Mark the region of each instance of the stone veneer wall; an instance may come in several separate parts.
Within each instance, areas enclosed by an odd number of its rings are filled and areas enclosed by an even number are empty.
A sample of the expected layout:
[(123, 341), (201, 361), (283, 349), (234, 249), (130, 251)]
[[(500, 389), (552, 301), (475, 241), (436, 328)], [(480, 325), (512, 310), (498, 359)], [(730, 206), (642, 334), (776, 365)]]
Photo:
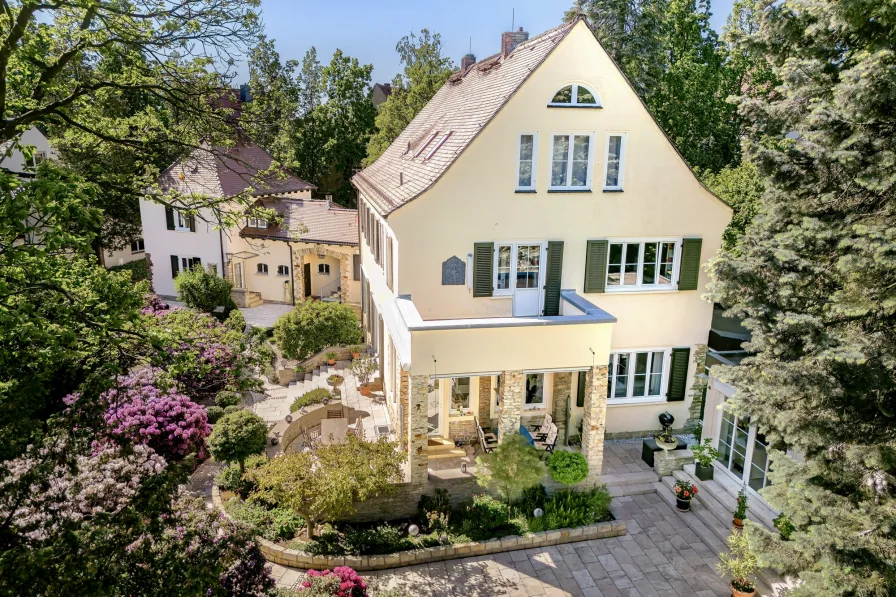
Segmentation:
[(430, 379), (427, 375), (412, 375), (410, 379), (410, 386), (408, 412), (408, 430), (407, 437), (409, 481), (413, 483), (426, 483), (428, 475), (428, 386)]
[(486, 427), (494, 427), (495, 422), (491, 417), (490, 412), (491, 404), (494, 399), (493, 392), (491, 386), (492, 380), (492, 376), (481, 376), (479, 379), (479, 391), (478, 414), (478, 419), (481, 426)]
[(471, 440), (478, 437), (473, 419), (451, 419), (449, 416), (448, 423), (448, 437), (453, 440), (462, 440), (466, 443), (470, 443)]
[[(616, 520), (580, 527), (527, 534), (523, 536), (510, 536), (484, 541), (412, 550), (383, 555), (361, 556), (315, 556), (296, 550), (286, 548), (260, 537), (256, 538), (261, 551), (268, 561), (285, 566), (303, 569), (331, 569), (337, 566), (348, 566), (358, 571), (380, 570), (403, 566), (525, 549), (621, 536), (627, 533), (625, 521)], [(223, 512), (223, 506), (218, 488), (213, 486), (212, 498), (215, 505)]]
[(518, 433), (522, 411), (525, 389), (525, 377), (522, 371), (504, 371), (501, 376), (501, 383), (500, 392), (501, 396), (500, 413), (498, 419), (499, 436), (502, 440), (511, 434)]
[(563, 445), (566, 439), (566, 417), (568, 405), (570, 398), (572, 372), (558, 372), (553, 374), (553, 413), (552, 411), (553, 422), (557, 425), (558, 431), (558, 444)]
[(690, 389), (691, 403), (689, 409), (689, 417), (684, 426), (691, 429), (700, 425), (702, 411), (708, 381), (706, 375), (704, 375), (707, 351), (708, 349), (706, 344), (699, 344), (695, 346), (694, 353), (695, 372), (694, 381)]
[(590, 367), (585, 376), (584, 406), (582, 448), (581, 450), (589, 465), (589, 474), (584, 483), (590, 486), (600, 485), (600, 477), (603, 461), (603, 451), (606, 427), (606, 421), (607, 381), (608, 369), (606, 365)]

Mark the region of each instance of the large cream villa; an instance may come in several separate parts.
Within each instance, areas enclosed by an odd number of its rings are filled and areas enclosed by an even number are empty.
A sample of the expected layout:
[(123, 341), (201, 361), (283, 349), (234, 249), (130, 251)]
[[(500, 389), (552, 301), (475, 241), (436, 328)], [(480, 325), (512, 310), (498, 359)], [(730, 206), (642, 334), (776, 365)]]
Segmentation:
[(658, 415), (669, 410), (680, 429), (700, 416), (704, 359), (713, 306), (700, 298), (707, 279), (701, 265), (715, 255), (732, 210), (701, 185), (582, 19), (530, 38), (522, 31), (503, 34), (501, 53), (478, 62), (471, 55), (379, 159), (352, 179), (359, 192), (363, 325), (380, 358), (387, 408), (409, 456), (411, 482), (426, 482), (429, 451), (454, 439), (476, 439), (475, 421), (503, 436), (550, 415), (559, 429), (558, 446), (578, 435), (595, 481), (600, 473), (604, 437), (642, 436), (659, 429)]
[(309, 298), (360, 305), (360, 262), (357, 211), (340, 207), (327, 200), (313, 200), (310, 193), (315, 187), (289, 172), (276, 176), (268, 174), (274, 158), (239, 132), (238, 142), (232, 147), (218, 151), (199, 149), (171, 165), (160, 177), (159, 185), (163, 191), (175, 191), (185, 196), (198, 195), (227, 198), (246, 193), (259, 205), (279, 213), (280, 222), (269, 222), (248, 216), (239, 226), (227, 229), (221, 228), (215, 213), (208, 207), (191, 216), (144, 198), (140, 202), (146, 252), (152, 263), (152, 281), (154, 289), (160, 296), (176, 298), (174, 279), (180, 271), (198, 264), (211, 267), (233, 282), (233, 298), (240, 307), (254, 307), (265, 303), (294, 304)]

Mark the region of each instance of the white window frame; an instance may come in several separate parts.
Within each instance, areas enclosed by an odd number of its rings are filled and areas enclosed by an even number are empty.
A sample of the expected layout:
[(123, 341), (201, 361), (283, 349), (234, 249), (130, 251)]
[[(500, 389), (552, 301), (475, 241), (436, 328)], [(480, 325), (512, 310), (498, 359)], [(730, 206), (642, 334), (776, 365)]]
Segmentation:
[(174, 230), (178, 232), (191, 232), (190, 225), (190, 220), (188, 215), (184, 215), (181, 211), (175, 208), (172, 208), (174, 225)]
[[(474, 386), (476, 385), (473, 381), (474, 377), (470, 376), (460, 376), (442, 379), (442, 382), (446, 382), (448, 406), (448, 411), (449, 417), (456, 418), (474, 415), (473, 407), (474, 399)], [(453, 403), (453, 393), (452, 391), (457, 380), (463, 378), (467, 378), (469, 383), (467, 400), (468, 406), (461, 409), (455, 409)]]
[[(523, 390), (524, 394), (523, 399), (523, 410), (542, 410), (546, 409), (548, 404), (547, 373), (542, 371), (531, 371), (527, 372), (524, 372), (524, 379)], [(528, 375), (542, 375), (541, 398), (541, 402), (537, 403), (527, 403), (525, 393), (525, 381)]]
[(268, 265), (265, 263), (257, 263), (256, 266), (256, 275), (268, 275), (269, 273)]
[(260, 229), (268, 229), (268, 223), (265, 219), (250, 217), (247, 220), (247, 226)]
[(193, 256), (181, 255), (177, 255), (179, 266), (178, 274), (191, 268), (196, 264), (191, 262), (197, 259), (201, 260), (200, 261), (200, 265), (203, 265), (201, 258)]
[[(541, 246), (541, 251), (539, 261), (539, 278), (537, 284), (537, 288), (542, 288), (544, 284), (547, 242), (543, 241), (496, 241), (494, 244), (495, 248), (493, 260), (493, 292), (492, 296), (512, 296), (516, 288), (517, 264), (517, 251), (519, 246)], [(500, 247), (508, 245), (511, 249), (510, 274), (510, 286), (506, 289), (498, 289), (498, 263)]]
[[(131, 254), (141, 253), (145, 252), (145, 240), (141, 238), (131, 242)], [(136, 244), (136, 250), (134, 247)]]
[[(592, 187), (592, 182), (594, 166), (594, 153), (595, 135), (593, 131), (577, 131), (579, 132), (559, 133), (551, 133), (550, 161), (549, 178), (549, 190), (560, 191), (590, 191)], [(572, 177), (574, 144), (575, 136), (585, 136), (589, 137), (589, 147), (588, 151), (586, 184), (583, 186), (571, 186)], [(567, 137), (569, 141), (567, 160), (566, 185), (552, 185), (554, 146), (555, 140), (559, 137)]]
[[(538, 140), (538, 132), (523, 132), (518, 135), (517, 140), (517, 153), (516, 184), (515, 189), (518, 191), (534, 191), (536, 188), (537, 160)], [(523, 186), (519, 184), (520, 174), (520, 168), (522, 163), (521, 156), (521, 146), (522, 136), (532, 136), (533, 140), (533, 149), (531, 161), (532, 165), (530, 186)]]
[[(575, 83), (571, 83), (572, 88), (571, 103), (549, 102), (548, 106), (557, 107), (567, 107), (571, 106), (580, 107), (602, 107), (599, 94), (592, 88), (586, 85)], [(578, 91), (579, 87), (582, 87), (592, 94), (596, 103), (584, 103), (580, 104), (578, 101)], [(563, 85), (552, 94), (551, 101), (561, 89), (570, 85)]]
[[(655, 347), (651, 348), (641, 348), (610, 351), (610, 360), (608, 368), (608, 386), (607, 402), (608, 406), (612, 405), (666, 402), (666, 397), (671, 359), (671, 347)], [(638, 353), (649, 353), (649, 357), (647, 366), (648, 376), (647, 382), (649, 390), (649, 379), (653, 356), (653, 352), (663, 352), (663, 365), (660, 386), (660, 393), (656, 395), (640, 396), (631, 396), (634, 386), (635, 356)], [(618, 354), (628, 354), (630, 361), (626, 384), (626, 396), (620, 397), (615, 396), (616, 388), (615, 370)]]
[[(289, 276), (289, 266), (283, 265), (278, 265), (278, 268), (277, 275), (283, 277)], [(285, 272), (284, 270), (285, 267)]]
[[(720, 469), (728, 476), (744, 486), (749, 496), (754, 497), (765, 503), (765, 499), (749, 483), (750, 476), (753, 466), (753, 460), (758, 429), (755, 423), (749, 422), (745, 453), (744, 472), (739, 478), (729, 467), (733, 459), (734, 447), (728, 456), (727, 464), (719, 459), (714, 461), (715, 468)], [(716, 427), (717, 431), (713, 446), (721, 452), (722, 434), (722, 421), (726, 412), (724, 405), (719, 405), (719, 413)], [(771, 463), (767, 461), (763, 479), (764, 488), (772, 484), (768, 481), (768, 475)], [(741, 418), (733, 415), (735, 430), (733, 431), (732, 442), (736, 433), (737, 424)], [(765, 444), (767, 455), (770, 449), (767, 438)], [(730, 397), (725, 397), (723, 404), (728, 401)]]
[[(608, 239), (605, 287), (605, 292), (609, 293), (618, 292), (665, 292), (678, 291), (679, 270), (683, 238), (634, 238)], [(654, 244), (657, 243), (674, 243), (674, 254), (672, 266), (672, 279), (670, 284), (642, 284), (643, 274), (645, 244)], [(610, 285), (609, 280), (610, 270), (611, 244), (640, 244), (639, 251), (637, 273), (637, 283), (633, 285)], [(625, 258), (626, 247), (623, 245), (621, 280), (624, 276)]]
[[(605, 150), (605, 158), (603, 172), (603, 191), (622, 191), (624, 187), (624, 177), (626, 160), (627, 146), (627, 134), (624, 132), (614, 132), (610, 131), (607, 135)], [(607, 185), (607, 179), (609, 163), (610, 139), (613, 137), (621, 137), (618, 178), (617, 185), (613, 186)]]
[(326, 263), (318, 263), (318, 275), (325, 275), (329, 276), (330, 274), (330, 265)]

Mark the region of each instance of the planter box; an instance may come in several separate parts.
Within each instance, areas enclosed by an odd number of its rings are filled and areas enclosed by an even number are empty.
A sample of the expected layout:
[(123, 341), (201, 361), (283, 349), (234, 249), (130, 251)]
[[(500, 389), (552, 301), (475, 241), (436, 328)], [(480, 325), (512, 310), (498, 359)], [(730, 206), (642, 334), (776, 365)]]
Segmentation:
[(698, 463), (695, 464), (695, 474), (698, 479), (702, 481), (708, 481), (713, 479), (714, 473), (714, 469), (713, 465), (709, 465), (707, 468)]

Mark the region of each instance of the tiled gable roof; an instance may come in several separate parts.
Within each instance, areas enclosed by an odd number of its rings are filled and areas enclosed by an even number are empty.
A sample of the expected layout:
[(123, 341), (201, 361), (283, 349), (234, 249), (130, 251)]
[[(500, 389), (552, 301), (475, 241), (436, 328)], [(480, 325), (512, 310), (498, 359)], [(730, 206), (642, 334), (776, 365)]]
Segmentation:
[(315, 186), (300, 179), (284, 168), (282, 175), (271, 175), (262, 180), (255, 180), (258, 174), (270, 168), (273, 162), (273, 157), (258, 145), (244, 137), (235, 146), (225, 149), (196, 149), (187, 156), (176, 161), (160, 176), (158, 182), (163, 191), (173, 191), (183, 194), (202, 194), (214, 197), (227, 197), (234, 196), (248, 189), (251, 195), (269, 195), (293, 192), (317, 188)]
[(307, 242), (313, 243), (349, 245), (357, 245), (359, 241), (357, 210), (334, 206), (329, 200), (307, 200), (280, 198), (262, 199), (261, 204), (266, 208), (273, 209), (283, 217), (281, 224), (264, 229), (244, 227), (239, 234), (244, 237)]
[[(381, 213), (387, 214), (417, 197), (435, 183), (530, 75), (547, 57), (557, 44), (578, 21), (572, 21), (518, 44), (506, 57), (494, 55), (471, 66), (464, 72), (455, 73), (441, 88), (384, 153), (371, 165), (354, 176), (352, 182)], [(441, 140), (441, 147), (431, 152)]]

